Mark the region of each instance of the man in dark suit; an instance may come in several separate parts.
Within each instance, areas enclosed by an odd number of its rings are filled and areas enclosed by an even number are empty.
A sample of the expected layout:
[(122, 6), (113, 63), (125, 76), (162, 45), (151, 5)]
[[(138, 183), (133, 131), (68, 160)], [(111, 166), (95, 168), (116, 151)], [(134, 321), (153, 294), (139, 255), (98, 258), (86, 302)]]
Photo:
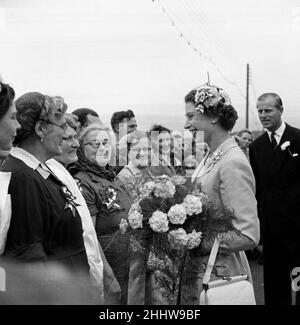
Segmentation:
[[(292, 293), (291, 285), (292, 279), (296, 280), (295, 268), (300, 266), (300, 130), (290, 126), (282, 121), (283, 106), (281, 98), (275, 93), (265, 93), (258, 98), (257, 105), (258, 114), (261, 122), (266, 131), (251, 144), (249, 149), (250, 161), (256, 180), (256, 192), (258, 204), (258, 214), (261, 222), (262, 240), (264, 251), (264, 281), (265, 301), (266, 305), (290, 305)], [(296, 294), (296, 303), (300, 305), (300, 292), (295, 290)]]

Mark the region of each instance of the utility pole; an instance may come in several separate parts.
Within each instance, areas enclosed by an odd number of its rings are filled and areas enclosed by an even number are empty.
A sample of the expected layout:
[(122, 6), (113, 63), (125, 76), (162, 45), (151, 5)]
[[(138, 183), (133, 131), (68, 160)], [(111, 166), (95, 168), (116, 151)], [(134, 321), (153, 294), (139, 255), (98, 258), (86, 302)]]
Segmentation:
[(246, 126), (245, 126), (247, 130), (249, 127), (249, 64), (247, 63), (246, 80)]

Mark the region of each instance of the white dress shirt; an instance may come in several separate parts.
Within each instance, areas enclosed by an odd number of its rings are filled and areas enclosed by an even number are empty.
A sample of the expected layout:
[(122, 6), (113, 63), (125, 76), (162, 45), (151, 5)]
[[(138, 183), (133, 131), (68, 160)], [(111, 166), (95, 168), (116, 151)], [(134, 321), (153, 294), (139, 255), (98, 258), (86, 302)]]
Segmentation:
[[(286, 126), (286, 125), (283, 121), (281, 125), (275, 132), (274, 137), (277, 143), (278, 146), (281, 140), (281, 138), (285, 130)], [(268, 130), (267, 131), (268, 135), (271, 142), (271, 136), (272, 132)]]

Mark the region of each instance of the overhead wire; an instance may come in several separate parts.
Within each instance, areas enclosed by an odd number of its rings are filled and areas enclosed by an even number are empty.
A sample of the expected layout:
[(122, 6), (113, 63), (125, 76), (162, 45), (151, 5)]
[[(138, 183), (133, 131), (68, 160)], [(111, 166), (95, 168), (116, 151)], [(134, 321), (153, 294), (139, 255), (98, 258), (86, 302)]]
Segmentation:
[(205, 53), (204, 54), (202, 50), (200, 51), (194, 42), (190, 40), (190, 38), (186, 36), (184, 32), (182, 32), (182, 29), (178, 27), (178, 25), (175, 21), (175, 20), (170, 14), (161, 0), (156, 0), (156, 2), (158, 2), (161, 7), (163, 12), (168, 18), (172, 25), (177, 31), (182, 39), (186, 41), (187, 45), (192, 48), (193, 48), (194, 52), (200, 57), (202, 57), (215, 67), (216, 70), (221, 76), (224, 80), (235, 87), (243, 98), (245, 98), (245, 97), (244, 93), (236, 82), (229, 79), (216, 62), (212, 57), (212, 56)]

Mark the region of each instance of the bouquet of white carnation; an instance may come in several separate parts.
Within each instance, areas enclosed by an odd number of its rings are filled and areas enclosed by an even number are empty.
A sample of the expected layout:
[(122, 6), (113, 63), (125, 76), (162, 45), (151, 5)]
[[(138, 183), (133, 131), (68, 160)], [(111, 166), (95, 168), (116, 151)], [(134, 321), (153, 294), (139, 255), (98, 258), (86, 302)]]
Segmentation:
[[(122, 219), (120, 226), (120, 230), (124, 233), (130, 232), (131, 236), (131, 247), (133, 252), (143, 256), (145, 267), (145, 272), (153, 271), (156, 276), (156, 281), (160, 282), (160, 287), (164, 288), (163, 292), (168, 301), (168, 304), (176, 303), (181, 268), (185, 255), (188, 250), (196, 249), (201, 243), (202, 234), (206, 227), (208, 198), (197, 188), (187, 185), (188, 181), (182, 176), (169, 177), (164, 175), (154, 177), (151, 181), (144, 183), (142, 186), (140, 198), (132, 205), (128, 216), (128, 220)], [(135, 276), (140, 278), (140, 275), (131, 273), (130, 277)]]

